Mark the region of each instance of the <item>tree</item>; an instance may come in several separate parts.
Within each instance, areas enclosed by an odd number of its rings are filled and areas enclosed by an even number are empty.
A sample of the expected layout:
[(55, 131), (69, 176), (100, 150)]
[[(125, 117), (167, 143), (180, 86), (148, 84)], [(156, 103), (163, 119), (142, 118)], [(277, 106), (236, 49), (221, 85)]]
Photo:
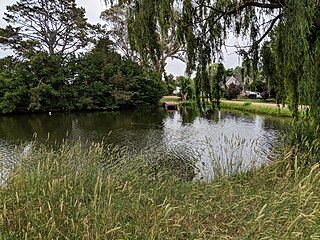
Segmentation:
[[(160, 24), (154, 16), (151, 15), (154, 13), (141, 11), (137, 9), (133, 9), (129, 6), (113, 6), (105, 10), (101, 15), (102, 19), (106, 21), (109, 28), (109, 33), (111, 37), (115, 42), (118, 50), (127, 57), (132, 60), (140, 62), (149, 67), (154, 71), (158, 72), (160, 76), (165, 78), (168, 86), (169, 84), (169, 80), (166, 74), (165, 69), (168, 59), (176, 59), (185, 62), (184, 52), (184, 46), (179, 41), (177, 33), (177, 25), (174, 24), (168, 28), (166, 32), (161, 30), (157, 27)], [(145, 24), (140, 24), (140, 20), (143, 21), (145, 17), (150, 20)], [(152, 42), (140, 41), (143, 39), (150, 39)], [(137, 20), (133, 22), (133, 18)], [(177, 13), (173, 12), (174, 16)]]
[[(130, 4), (130, 18), (127, 24), (138, 32), (141, 27), (146, 30), (139, 40), (144, 48), (142, 49), (152, 57), (158, 54), (158, 46), (153, 33), (160, 29), (164, 34), (168, 33), (170, 28), (178, 23), (176, 30), (180, 41), (186, 44), (187, 52), (187, 69), (190, 74), (193, 69), (197, 71), (198, 79), (205, 78), (207, 66), (212, 62), (222, 57), (221, 50), (230, 31), (237, 36), (249, 37), (250, 41), (249, 46), (239, 47), (238, 52), (243, 56), (247, 71), (252, 71), (254, 80), (258, 70), (259, 57), (261, 46), (265, 40), (269, 38), (278, 76), (278, 81), (282, 82), (284, 87), (282, 90), (291, 109), (294, 117), (298, 118), (298, 103), (309, 104), (311, 116), (320, 123), (320, 99), (318, 95), (320, 91), (320, 40), (320, 2), (315, 0), (239, 0), (235, 1), (225, 0), (199, 1), (185, 0), (174, 0), (170, 1), (164, 0), (121, 0), (120, 4)], [(197, 95), (201, 95), (201, 81), (196, 81)], [(128, 34), (135, 34), (133, 30)], [(175, 16), (173, 12), (179, 12)], [(142, 12), (144, 17), (141, 17)]]
[(212, 104), (212, 108), (214, 111), (215, 107), (215, 101), (219, 110), (220, 110), (220, 99), (222, 91), (222, 87), (224, 83), (224, 80), (226, 76), (225, 72), (226, 72), (224, 67), (222, 63), (217, 63), (219, 64), (213, 64), (208, 68), (208, 72), (210, 84), (210, 94), (211, 98), (210, 100)]
[(184, 102), (187, 101), (188, 96), (192, 96), (193, 90), (193, 81), (188, 77), (180, 76), (175, 80), (177, 81), (180, 88), (181, 96), (181, 97)]
[(143, 68), (138, 64), (127, 59), (123, 59), (113, 48), (113, 43), (108, 39), (101, 39), (91, 51), (79, 54), (69, 54), (63, 57), (58, 54), (50, 55), (46, 52), (39, 52), (35, 53), (28, 59), (9, 57), (0, 60), (0, 113), (25, 112), (63, 111), (86, 110), (99, 110), (140, 107), (143, 106), (151, 106), (157, 103), (163, 95), (164, 91), (164, 82), (152, 72), (145, 72)]
[(24, 68), (22, 64), (18, 62), (18, 60), (10, 56), (0, 59), (0, 112), (5, 113), (10, 113), (14, 111), (18, 110), (27, 109), (29, 100), (28, 93), (26, 88), (26, 84), (28, 77), (28, 71), (24, 71)]
[(284, 102), (285, 99), (283, 97), (281, 93), (283, 92), (282, 88), (283, 84), (279, 84), (279, 80), (277, 76), (276, 66), (274, 56), (271, 49), (270, 43), (271, 42), (267, 41), (263, 44), (261, 51), (261, 56), (262, 74), (266, 80), (267, 85), (270, 96), (275, 97), (277, 101), (277, 103)]
[(105, 109), (150, 106), (155, 105), (164, 94), (164, 87), (162, 82), (154, 72), (147, 72), (137, 63), (125, 58), (122, 58), (120, 54), (115, 51), (113, 47), (113, 42), (108, 39), (101, 39), (93, 49), (82, 56), (78, 61), (76, 68), (76, 72), (74, 80), (70, 85), (70, 91), (73, 96), (73, 102), (75, 102), (76, 108), (85, 109)]
[(115, 45), (116, 48), (119, 53), (128, 59), (133, 60), (131, 61), (141, 62), (141, 59), (138, 53), (131, 48), (129, 40), (128, 32), (126, 24), (126, 14), (127, 10), (126, 8), (122, 8), (118, 6), (114, 6), (111, 8), (109, 8), (105, 10), (105, 11), (101, 13), (101, 19), (105, 21), (107, 25), (108, 29), (108, 36), (114, 41)]
[(175, 78), (172, 74), (169, 74), (167, 77), (166, 83), (167, 93), (165, 94), (172, 95), (174, 91), (175, 91), (177, 86), (177, 82)]
[(241, 93), (242, 89), (241, 87), (232, 83), (231, 83), (227, 89), (225, 93), (225, 97), (227, 100), (231, 100), (235, 98), (237, 98), (237, 96)]
[(155, 74), (146, 73), (145, 75), (139, 76), (135, 78), (130, 90), (134, 92), (129, 102), (130, 106), (138, 108), (148, 106), (155, 106), (166, 92), (166, 89), (162, 80), (156, 77)]
[(75, 51), (86, 46), (89, 42), (88, 31), (90, 27), (85, 18), (85, 9), (76, 7), (75, 0), (19, 0), (17, 3), (7, 7), (7, 13), (5, 13), (5, 19), (9, 25), (4, 29), (0, 29), (0, 43), (10, 47), (19, 53), (34, 52), (46, 52), (50, 55), (59, 54), (63, 55), (66, 53)]

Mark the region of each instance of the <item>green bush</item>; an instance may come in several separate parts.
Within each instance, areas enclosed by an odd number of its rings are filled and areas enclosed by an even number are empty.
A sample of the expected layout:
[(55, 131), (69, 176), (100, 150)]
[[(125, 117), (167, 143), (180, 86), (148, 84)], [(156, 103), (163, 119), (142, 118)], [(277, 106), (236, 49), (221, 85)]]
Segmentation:
[(240, 93), (241, 93), (242, 89), (241, 87), (236, 85), (232, 83), (226, 90), (225, 94), (225, 98), (228, 100), (231, 100), (237, 98)]

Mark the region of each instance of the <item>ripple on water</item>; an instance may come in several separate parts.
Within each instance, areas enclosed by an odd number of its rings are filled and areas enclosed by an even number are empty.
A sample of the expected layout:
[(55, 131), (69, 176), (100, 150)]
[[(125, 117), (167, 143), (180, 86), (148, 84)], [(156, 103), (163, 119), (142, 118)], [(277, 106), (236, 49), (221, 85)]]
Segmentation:
[[(247, 169), (252, 166), (259, 166), (265, 162), (272, 146), (276, 139), (282, 125), (275, 121), (258, 115), (245, 115), (234, 113), (222, 112), (203, 117), (196, 114), (189, 109), (183, 109), (173, 113), (167, 113), (162, 110), (155, 111), (150, 114), (150, 110), (126, 111), (119, 114), (111, 113), (88, 113), (55, 114), (54, 118), (49, 119), (45, 116), (24, 116), (20, 119), (13, 117), (2, 122), (0, 134), (0, 153), (1, 175), (6, 174), (6, 167), (12, 165), (16, 159), (15, 142), (32, 142), (35, 131), (39, 142), (46, 142), (48, 135), (51, 141), (60, 141), (67, 136), (71, 141), (80, 139), (98, 142), (102, 141), (126, 147), (133, 153), (148, 155), (148, 157), (157, 156), (163, 154), (173, 154), (197, 160), (197, 167), (199, 171), (198, 178), (211, 179), (213, 175), (222, 174), (230, 174), (240, 168)], [(23, 151), (27, 151), (29, 147), (25, 146)]]

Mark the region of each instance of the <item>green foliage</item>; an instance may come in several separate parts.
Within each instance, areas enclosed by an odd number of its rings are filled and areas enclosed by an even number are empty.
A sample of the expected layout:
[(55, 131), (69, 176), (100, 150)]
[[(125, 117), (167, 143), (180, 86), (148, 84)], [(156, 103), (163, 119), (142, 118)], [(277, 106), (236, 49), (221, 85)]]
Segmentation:
[(165, 83), (158, 78), (147, 75), (148, 76), (135, 77), (134, 82), (131, 87), (130, 90), (134, 93), (129, 102), (129, 106), (138, 107), (150, 106), (155, 106), (166, 92)]
[(241, 68), (243, 67), (237, 66), (233, 69), (234, 68), (230, 68), (226, 70), (226, 74), (227, 76), (231, 76), (238, 77), (238, 76), (242, 78), (243, 76), (243, 70), (245, 69)]
[[(125, 56), (131, 60), (138, 61), (146, 67), (151, 69), (157, 72), (168, 82), (167, 76), (165, 71), (165, 67), (168, 59), (178, 59), (184, 62), (184, 53), (181, 42), (178, 40), (176, 20), (174, 22), (174, 17), (178, 13), (172, 10), (172, 6), (169, 1), (165, 1), (143, 1), (140, 3), (136, 2), (126, 6), (122, 5), (114, 5), (106, 10), (102, 14), (102, 19), (105, 20), (110, 30), (111, 37), (115, 40), (117, 49)], [(157, 27), (161, 25), (161, 29)], [(145, 23), (142, 22), (148, 19)]]
[(64, 57), (59, 54), (50, 55), (46, 52), (40, 52), (30, 55), (28, 59), (21, 60), (10, 58), (0, 60), (0, 112), (4, 113), (17, 112), (60, 111), (87, 110), (96, 110), (156, 105), (164, 93), (163, 88), (163, 83), (156, 74), (146, 74), (142, 67), (135, 63), (129, 60), (125, 60), (112, 49), (112, 42), (107, 39), (103, 39), (98, 42), (97, 46), (89, 52), (81, 54), (77, 56), (72, 54)]
[(250, 89), (253, 91), (263, 93), (261, 92), (266, 92), (268, 91), (268, 87), (267, 83), (266, 83), (261, 80), (255, 80), (257, 81), (253, 81), (250, 85)]
[(237, 98), (239, 94), (240, 94), (242, 89), (241, 88), (241, 87), (232, 83), (228, 86), (228, 87), (225, 92), (225, 98), (229, 100), (231, 100)]
[(0, 106), (1, 112), (6, 113), (10, 113), (16, 111), (17, 109), (20, 110), (28, 106), (28, 95), (25, 83), (26, 83), (24, 77), (27, 77), (27, 73), (18, 62), (14, 58), (10, 57), (6, 57), (0, 60)]
[[(250, 37), (251, 45), (246, 48), (238, 49), (239, 54), (243, 56), (244, 76), (251, 76), (255, 81), (259, 76), (259, 63), (261, 64), (263, 74), (267, 82), (270, 94), (275, 96), (278, 103), (288, 103), (294, 117), (298, 118), (298, 104), (307, 104), (310, 108), (310, 117), (320, 122), (319, 82), (320, 74), (319, 66), (320, 8), (319, 2), (314, 0), (262, 1), (241, 1), (219, 0), (203, 2), (187, 0), (183, 1), (175, 0), (171, 1), (163, 0), (124, 0), (120, 1), (112, 1), (123, 5), (130, 6), (130, 17), (127, 22), (130, 29), (129, 35), (134, 39), (133, 45), (140, 45), (139, 49), (151, 58), (157, 55), (159, 50), (154, 32), (161, 31), (165, 36), (174, 26), (181, 43), (186, 45), (187, 59), (187, 72), (197, 71), (195, 82), (196, 94), (199, 103), (206, 98), (213, 99), (206, 70), (211, 63), (222, 59), (222, 49), (230, 32), (240, 37)], [(270, 38), (270, 42), (265, 42), (266, 37)], [(261, 56), (262, 61), (258, 62)]]
[[(320, 155), (320, 128), (316, 121), (310, 121), (307, 119), (301, 119), (291, 126), (289, 128), (288, 134), (285, 135), (284, 140), (286, 145), (291, 146), (291, 153), (287, 160), (287, 165), (292, 169), (294, 168), (294, 164), (297, 164), (303, 168), (308, 164), (319, 163)], [(299, 158), (295, 159), (294, 156), (298, 154), (304, 158)], [(298, 160), (298, 164), (294, 162)]]
[(86, 22), (84, 9), (76, 6), (75, 1), (58, 0), (46, 1), (36, 0), (32, 1), (20, 0), (15, 4), (8, 6), (5, 16), (7, 23), (13, 25), (0, 30), (0, 44), (8, 46), (15, 50), (18, 55), (14, 58), (5, 58), (0, 60), (0, 113), (23, 112), (89, 110), (97, 110), (155, 105), (160, 99), (163, 93), (163, 86), (158, 74), (146, 72), (141, 66), (131, 60), (123, 59), (114, 49), (114, 43), (106, 37), (96, 41), (95, 47), (88, 52), (76, 53), (78, 49), (86, 47), (90, 40), (91, 33), (100, 34), (98, 26), (91, 26)]
[(282, 92), (282, 85), (279, 81), (278, 74), (277, 76), (276, 64), (272, 50), (270, 44), (270, 42), (265, 42), (262, 47), (261, 49), (262, 69), (262, 74), (266, 80), (268, 87), (269, 95), (277, 99), (278, 102), (282, 102), (281, 96), (282, 97), (283, 96)]
[(224, 68), (223, 64), (219, 63), (220, 64), (213, 64), (208, 68), (209, 82), (210, 88), (210, 92), (209, 96), (211, 96), (211, 100), (213, 109), (215, 109), (214, 102), (215, 100), (216, 102), (218, 109), (220, 109), (220, 101), (219, 101), (222, 94), (222, 87), (224, 84), (225, 79), (226, 75), (226, 72)]
[(172, 95), (174, 90), (176, 90), (177, 85), (177, 81), (176, 80), (172, 74), (170, 74), (165, 78), (167, 89), (167, 93), (168, 95)]
[(189, 77), (179, 76), (176, 79), (177, 83), (178, 81), (178, 85), (180, 88), (181, 98), (184, 102), (188, 100), (186, 99), (192, 99), (192, 98), (194, 94), (194, 84), (193, 79), (192, 81)]

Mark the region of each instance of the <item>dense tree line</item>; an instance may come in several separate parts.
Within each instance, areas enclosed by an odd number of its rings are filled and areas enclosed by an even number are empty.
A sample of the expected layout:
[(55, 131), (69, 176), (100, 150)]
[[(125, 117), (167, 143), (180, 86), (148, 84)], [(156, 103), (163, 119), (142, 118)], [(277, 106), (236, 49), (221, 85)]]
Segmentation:
[(138, 64), (130, 60), (124, 59), (112, 49), (112, 43), (106, 39), (100, 41), (95, 48), (86, 53), (78, 54), (69, 54), (66, 58), (59, 54), (50, 55), (46, 52), (38, 52), (26, 59), (21, 60), (10, 56), (0, 60), (0, 112), (5, 113), (17, 112), (56, 111), (91, 110), (140, 107), (143, 106), (156, 104), (163, 94), (165, 89), (163, 84), (157, 76), (151, 72), (147, 72)]
[[(30, 1), (20, 0), (14, 5), (7, 7), (7, 12), (5, 18), (8, 24), (6, 28), (0, 29), (0, 46), (14, 50), (14, 55), (0, 59), (0, 113), (51, 111), (96, 110), (147, 106), (156, 104), (165, 92), (165, 88), (160, 75), (126, 57), (119, 54), (115, 51), (115, 44), (108, 37), (101, 27), (88, 24), (84, 16), (84, 9), (77, 7), (74, 0), (69, 1), (61, 0), (51, 0), (47, 1), (37, 0)], [(95, 46), (87, 51), (90, 44)]]

